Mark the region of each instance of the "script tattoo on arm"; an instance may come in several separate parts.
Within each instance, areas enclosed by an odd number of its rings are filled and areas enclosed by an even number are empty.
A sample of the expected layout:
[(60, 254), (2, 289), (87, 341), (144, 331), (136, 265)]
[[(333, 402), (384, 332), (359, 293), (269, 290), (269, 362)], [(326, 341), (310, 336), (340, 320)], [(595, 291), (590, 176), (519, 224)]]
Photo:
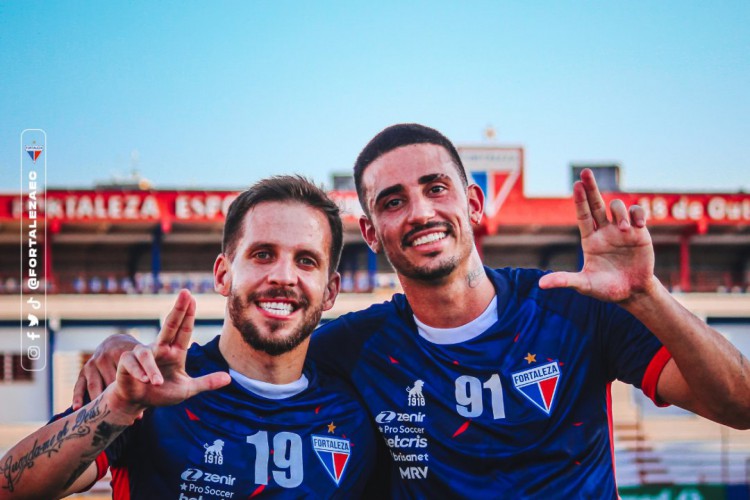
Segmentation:
[(121, 425), (113, 425), (103, 420), (111, 413), (106, 404), (102, 404), (100, 396), (89, 408), (85, 407), (76, 414), (75, 422), (66, 421), (60, 430), (41, 443), (36, 439), (29, 451), (19, 456), (9, 455), (3, 464), (0, 464), (0, 472), (4, 481), (2, 488), (13, 492), (20, 481), (25, 471), (33, 467), (38, 459), (46, 457), (50, 459), (62, 450), (66, 443), (73, 439), (83, 438), (93, 433), (91, 448), (81, 456), (81, 461), (64, 487), (69, 487), (86, 469), (101, 451), (105, 449), (127, 426)]
[(88, 452), (83, 454), (80, 462), (64, 485), (64, 489), (69, 488), (75, 481), (89, 466), (96, 458), (127, 426), (109, 424), (108, 422), (100, 422), (95, 429), (92, 441), (92, 449)]

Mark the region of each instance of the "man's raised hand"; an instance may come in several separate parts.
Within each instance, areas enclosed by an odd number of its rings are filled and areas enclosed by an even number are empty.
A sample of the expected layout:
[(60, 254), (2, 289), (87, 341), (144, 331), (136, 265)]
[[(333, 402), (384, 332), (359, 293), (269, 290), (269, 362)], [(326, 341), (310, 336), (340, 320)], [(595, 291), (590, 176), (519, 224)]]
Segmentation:
[(574, 184), (574, 198), (584, 258), (584, 267), (579, 273), (557, 272), (541, 277), (539, 284), (543, 289), (563, 287), (572, 288), (583, 294), (605, 301), (621, 303), (629, 300), (638, 294), (650, 292), (655, 285), (653, 244), (647, 228), (644, 209), (636, 205), (627, 208), (619, 198), (610, 203), (611, 220), (608, 216), (606, 207), (591, 170), (585, 169), (581, 174), (581, 180)]
[(216, 389), (229, 384), (231, 380), (227, 372), (218, 372), (195, 378), (190, 377), (185, 370), (185, 361), (194, 325), (196, 304), (194, 298), (184, 289), (178, 296), (175, 306), (169, 315), (155, 342), (149, 346), (137, 345), (133, 350), (124, 352), (120, 357), (116, 377), (116, 382), (112, 387), (112, 393), (121, 403), (131, 407), (144, 409), (150, 406), (165, 406), (179, 403), (203, 391)]

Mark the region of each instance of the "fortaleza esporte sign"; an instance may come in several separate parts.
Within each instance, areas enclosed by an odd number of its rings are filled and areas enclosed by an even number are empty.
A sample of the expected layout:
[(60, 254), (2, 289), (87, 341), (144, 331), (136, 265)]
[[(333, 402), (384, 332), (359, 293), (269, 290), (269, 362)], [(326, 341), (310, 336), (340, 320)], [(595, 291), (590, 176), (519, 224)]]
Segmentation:
[[(181, 221), (208, 221), (223, 222), (229, 206), (240, 191), (143, 191), (105, 192), (82, 190), (49, 190), (38, 201), (16, 195), (0, 195), (0, 220), (20, 220), (22, 206), (26, 213), (33, 209), (39, 215), (46, 214), (47, 221), (71, 222), (99, 221), (120, 222), (140, 222), (166, 220)], [(750, 194), (645, 194), (620, 192), (604, 194), (605, 200), (620, 198), (627, 204), (643, 205), (651, 225), (692, 223), (725, 224), (745, 224), (750, 221)], [(486, 212), (482, 223), (497, 226), (536, 224), (552, 226), (571, 226), (570, 198), (527, 198), (518, 193), (512, 196), (500, 189), (494, 202), (495, 213), (491, 216)], [(354, 223), (358, 219), (361, 211), (352, 209), (359, 204), (355, 192), (330, 192), (332, 198), (342, 206), (344, 219)]]

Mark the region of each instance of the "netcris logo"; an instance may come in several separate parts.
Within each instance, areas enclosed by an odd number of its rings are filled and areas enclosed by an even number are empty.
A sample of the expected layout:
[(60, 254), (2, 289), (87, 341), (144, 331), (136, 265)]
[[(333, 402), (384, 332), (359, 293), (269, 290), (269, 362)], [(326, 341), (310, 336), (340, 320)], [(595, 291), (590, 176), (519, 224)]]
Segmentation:
[(401, 422), (423, 422), (426, 416), (424, 412), (414, 413), (398, 413), (391, 411), (381, 411), (376, 417), (376, 422), (380, 424), (390, 423), (394, 421)]

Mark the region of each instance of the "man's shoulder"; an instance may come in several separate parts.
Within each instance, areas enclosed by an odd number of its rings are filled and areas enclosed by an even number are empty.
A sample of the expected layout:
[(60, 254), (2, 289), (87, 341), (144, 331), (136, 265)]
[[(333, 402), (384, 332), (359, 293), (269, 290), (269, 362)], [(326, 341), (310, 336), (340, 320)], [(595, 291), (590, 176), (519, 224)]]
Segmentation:
[(522, 297), (534, 296), (538, 295), (541, 290), (538, 285), (539, 279), (548, 272), (539, 269), (506, 267), (496, 269), (486, 268), (487, 273), (494, 285), (499, 296), (500, 295), (507, 294)]
[(595, 300), (567, 288), (543, 289), (539, 287), (539, 281), (541, 277), (552, 272), (539, 269), (527, 268), (507, 268), (491, 269), (487, 268), (487, 272), (495, 287), (499, 297), (507, 297), (503, 302), (507, 305), (512, 302), (520, 303), (526, 301), (532, 301), (542, 308), (556, 310), (565, 310), (574, 307), (580, 307)]
[(321, 333), (325, 335), (341, 332), (349, 333), (354, 332), (360, 333), (377, 330), (384, 322), (391, 321), (400, 317), (403, 313), (405, 307), (407, 307), (406, 300), (403, 294), (394, 294), (390, 300), (371, 305), (365, 309), (344, 314), (320, 326), (315, 334)]
[(218, 371), (227, 371), (228, 367), (218, 348), (219, 339), (218, 335), (205, 344), (194, 343), (189, 347), (186, 358), (186, 371), (192, 376), (197, 376)]
[(538, 280), (545, 274), (549, 272), (540, 269), (530, 268), (511, 267), (497, 268), (491, 268), (487, 267), (486, 270), (493, 282), (499, 280), (506, 280), (511, 283), (517, 284), (526, 287), (532, 287), (538, 285)]
[(342, 376), (351, 371), (360, 355), (365, 344), (378, 333), (392, 331), (398, 325), (403, 324), (408, 305), (402, 294), (396, 294), (388, 301), (373, 305), (363, 310), (345, 314), (336, 319), (323, 324), (313, 333), (308, 352), (308, 357), (313, 360), (326, 371), (333, 372)]

